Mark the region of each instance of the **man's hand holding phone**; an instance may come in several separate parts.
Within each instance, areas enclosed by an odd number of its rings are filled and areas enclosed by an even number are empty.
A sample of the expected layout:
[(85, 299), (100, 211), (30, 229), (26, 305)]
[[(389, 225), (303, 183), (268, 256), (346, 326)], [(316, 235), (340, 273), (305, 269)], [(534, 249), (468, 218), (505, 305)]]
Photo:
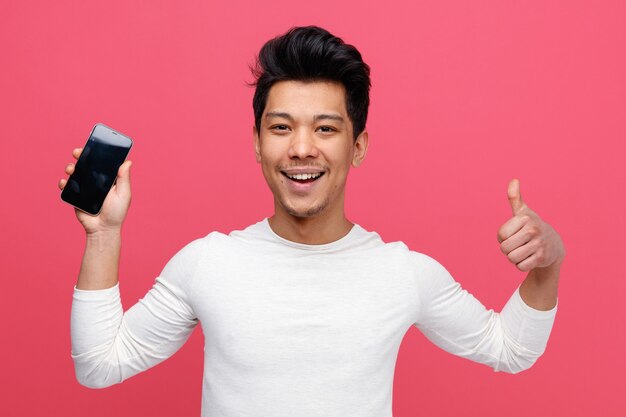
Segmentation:
[[(117, 174), (116, 181), (107, 195), (102, 206), (100, 213), (96, 216), (89, 215), (75, 207), (76, 216), (88, 234), (102, 232), (119, 231), (126, 216), (131, 200), (130, 170), (132, 162), (128, 159), (120, 167)], [(75, 169), (75, 163), (69, 163), (65, 169), (65, 173), (69, 175), (73, 174)], [(72, 151), (73, 159), (78, 160), (84, 148), (77, 148)], [(67, 179), (61, 179), (58, 184), (60, 189), (63, 190), (67, 184)]]

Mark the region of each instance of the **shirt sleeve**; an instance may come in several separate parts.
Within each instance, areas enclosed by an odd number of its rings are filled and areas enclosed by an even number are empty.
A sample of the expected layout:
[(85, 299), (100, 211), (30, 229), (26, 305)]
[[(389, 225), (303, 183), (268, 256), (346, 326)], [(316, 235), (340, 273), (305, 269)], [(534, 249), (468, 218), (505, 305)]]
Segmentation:
[(197, 318), (189, 300), (190, 288), (198, 259), (204, 246), (201, 240), (196, 240), (185, 247), (169, 261), (149, 292), (127, 311), (123, 312), (118, 285), (104, 290), (86, 290), (74, 289), (71, 317), (72, 356), (78, 381), (83, 385), (94, 388), (106, 387), (120, 382), (163, 361), (175, 353), (190, 336), (197, 323)]
[(415, 259), (419, 276), (420, 300), (419, 316), (414, 324), (431, 342), (450, 353), (490, 366), (496, 371), (515, 373), (530, 368), (545, 350), (554, 321), (557, 308), (546, 311), (536, 310), (524, 303), (517, 288), (500, 313), (488, 310), (472, 295), (462, 288), (440, 264), (424, 255), (416, 254)]

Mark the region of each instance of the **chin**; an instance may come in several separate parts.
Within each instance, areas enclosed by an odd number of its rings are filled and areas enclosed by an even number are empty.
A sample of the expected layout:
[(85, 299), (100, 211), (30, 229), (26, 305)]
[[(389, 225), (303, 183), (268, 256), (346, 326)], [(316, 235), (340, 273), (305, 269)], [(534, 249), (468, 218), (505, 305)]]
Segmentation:
[(327, 207), (327, 201), (322, 202), (322, 203), (305, 207), (300, 207), (296, 208), (288, 204), (282, 204), (283, 207), (288, 214), (294, 217), (303, 218), (308, 218), (317, 216), (324, 212)]

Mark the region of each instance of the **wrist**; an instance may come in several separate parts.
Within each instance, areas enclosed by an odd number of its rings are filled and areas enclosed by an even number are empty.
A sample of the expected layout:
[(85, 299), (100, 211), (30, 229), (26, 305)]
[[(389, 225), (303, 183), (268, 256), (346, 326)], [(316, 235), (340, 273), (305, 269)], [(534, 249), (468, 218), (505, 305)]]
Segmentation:
[(538, 267), (530, 271), (529, 276), (538, 283), (545, 284), (549, 282), (558, 282), (560, 274), (560, 270), (562, 263), (562, 259), (557, 261), (556, 261), (549, 265), (544, 267)]
[(88, 232), (86, 235), (86, 247), (89, 249), (94, 249), (100, 252), (107, 250), (119, 250), (121, 243), (121, 229), (107, 229), (105, 230), (100, 230), (92, 232)]
[(96, 230), (86, 230), (86, 238), (94, 240), (94, 239), (98, 239), (115, 238), (121, 236), (121, 227), (104, 227)]

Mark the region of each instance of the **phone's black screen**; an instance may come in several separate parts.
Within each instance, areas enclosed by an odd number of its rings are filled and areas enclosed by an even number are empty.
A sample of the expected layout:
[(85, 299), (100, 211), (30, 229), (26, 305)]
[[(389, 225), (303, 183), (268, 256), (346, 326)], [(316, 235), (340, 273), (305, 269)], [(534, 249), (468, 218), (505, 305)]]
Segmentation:
[(96, 124), (75, 166), (75, 171), (68, 179), (67, 183), (62, 192), (61, 198), (70, 204), (90, 214), (95, 215), (99, 213), (105, 198), (114, 182), (119, 168), (124, 161), (133, 142), (129, 138), (101, 124)]

